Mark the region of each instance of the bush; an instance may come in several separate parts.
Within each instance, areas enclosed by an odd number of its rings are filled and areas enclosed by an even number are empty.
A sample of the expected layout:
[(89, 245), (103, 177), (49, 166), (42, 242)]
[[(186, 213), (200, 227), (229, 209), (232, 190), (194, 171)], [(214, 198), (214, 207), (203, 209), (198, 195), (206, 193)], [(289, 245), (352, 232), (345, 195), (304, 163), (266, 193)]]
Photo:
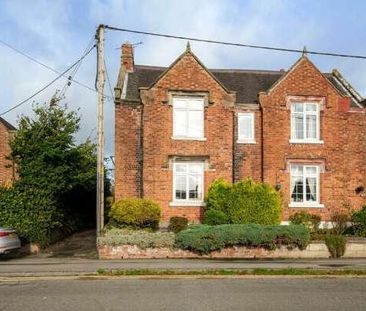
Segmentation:
[(308, 244), (310, 240), (310, 235), (308, 229), (303, 226), (294, 225), (288, 226), (267, 226), (252, 224), (225, 224), (227, 225), (207, 226), (207, 225), (190, 228), (177, 234), (175, 242), (176, 247), (206, 254), (223, 248), (235, 246), (262, 247), (269, 249), (274, 249), (281, 245), (286, 245), (289, 247), (298, 247), (303, 250)]
[(43, 247), (53, 242), (54, 233), (64, 226), (64, 218), (51, 195), (45, 191), (32, 189), (30, 188), (26, 189), (17, 186), (7, 189), (0, 187), (0, 224), (4, 227), (11, 227), (16, 229), (18, 234), (22, 241), (36, 243), (40, 244)]
[(344, 236), (340, 235), (329, 235), (325, 237), (325, 242), (328, 249), (330, 253), (332, 258), (338, 258), (343, 256), (345, 252), (346, 248), (346, 240)]
[[(210, 219), (206, 222), (213, 224), (216, 222), (219, 223), (223, 222), (237, 224), (247, 224), (251, 223), (267, 225), (279, 224), (280, 222), (282, 204), (280, 194), (272, 187), (266, 184), (261, 183), (257, 183), (249, 179), (230, 185), (226, 181), (219, 179), (210, 185), (207, 197), (207, 206), (204, 218)], [(213, 219), (216, 214), (217, 220)], [(215, 209), (215, 212), (208, 212)], [(207, 218), (206, 213), (210, 213)], [(222, 216), (225, 214), (226, 218)]]
[(206, 211), (204, 215), (203, 223), (209, 225), (218, 225), (225, 224), (229, 223), (229, 219), (227, 215), (222, 211), (213, 209), (210, 209)]
[(123, 199), (113, 204), (111, 208), (109, 216), (110, 216), (111, 220), (122, 226), (134, 228), (150, 228), (154, 230), (158, 229), (160, 219), (161, 215), (161, 210), (159, 204), (153, 201), (148, 199), (134, 198), (129, 198), (127, 199)]
[(320, 215), (311, 214), (307, 212), (303, 211), (301, 211), (295, 213), (289, 217), (291, 224), (302, 225), (306, 226), (309, 230), (313, 232), (318, 230), (321, 219)]
[(176, 233), (186, 229), (188, 225), (188, 219), (184, 217), (176, 216), (177, 217), (172, 217), (170, 218), (170, 222), (168, 227), (168, 231), (170, 231)]
[(354, 212), (351, 217), (351, 220), (353, 224), (355, 233), (356, 235), (365, 237), (366, 235), (366, 205), (364, 206), (363, 206), (361, 210), (357, 212)]
[(164, 247), (171, 248), (174, 246), (175, 234), (171, 232), (151, 232), (143, 230), (139, 230), (137, 231), (129, 229), (121, 229), (113, 228), (106, 231), (103, 236), (99, 237), (97, 241), (98, 245), (135, 245), (143, 249), (150, 248), (160, 248)]
[(348, 225), (348, 224), (350, 221), (350, 217), (348, 214), (344, 213), (336, 212), (331, 216), (331, 220), (333, 227), (333, 231), (335, 235), (340, 235), (344, 234), (347, 229)]

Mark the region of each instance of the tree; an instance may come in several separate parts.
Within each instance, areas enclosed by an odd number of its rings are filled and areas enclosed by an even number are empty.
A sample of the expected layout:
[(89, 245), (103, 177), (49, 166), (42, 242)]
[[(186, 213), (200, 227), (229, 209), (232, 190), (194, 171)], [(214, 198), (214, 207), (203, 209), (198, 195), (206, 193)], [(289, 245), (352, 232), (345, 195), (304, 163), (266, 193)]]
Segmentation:
[[(47, 105), (37, 105), (34, 109), (34, 117), (22, 116), (19, 121), (18, 131), (10, 142), (11, 151), (10, 158), (14, 163), (18, 177), (11, 189), (3, 189), (0, 193), (0, 199), (7, 198), (7, 206), (2, 206), (0, 201), (0, 209), (10, 209), (10, 214), (0, 213), (0, 221), (14, 227), (27, 228), (23, 230), (25, 238), (38, 240), (45, 244), (51, 241), (56, 228), (61, 232), (69, 232), (86, 226), (95, 225), (96, 160), (95, 145), (89, 140), (78, 145), (75, 141), (75, 135), (80, 127), (80, 118), (76, 111), (69, 111), (66, 105), (61, 105), (60, 101), (55, 95)], [(48, 216), (40, 219), (38, 223), (33, 222), (42, 205)], [(34, 234), (30, 235), (26, 232), (32, 232), (33, 227), (44, 227), (42, 238)], [(24, 218), (23, 225), (19, 224), (20, 219), (9, 221), (9, 214)], [(32, 216), (32, 220), (26, 218), (27, 213)], [(18, 193), (13, 196), (8, 192)], [(23, 216), (19, 216), (20, 209)], [(45, 224), (40, 224), (43, 220)], [(30, 231), (28, 227), (32, 227)]]

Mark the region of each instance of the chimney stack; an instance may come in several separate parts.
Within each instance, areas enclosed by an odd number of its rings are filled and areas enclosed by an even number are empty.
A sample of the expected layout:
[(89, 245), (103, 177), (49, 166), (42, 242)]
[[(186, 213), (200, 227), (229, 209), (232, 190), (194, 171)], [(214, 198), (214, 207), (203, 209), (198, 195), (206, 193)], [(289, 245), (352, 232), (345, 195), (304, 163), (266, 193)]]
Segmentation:
[(121, 51), (121, 67), (126, 69), (125, 70), (128, 72), (133, 72), (134, 68), (134, 64), (133, 49), (132, 44), (128, 42), (126, 42), (122, 44)]

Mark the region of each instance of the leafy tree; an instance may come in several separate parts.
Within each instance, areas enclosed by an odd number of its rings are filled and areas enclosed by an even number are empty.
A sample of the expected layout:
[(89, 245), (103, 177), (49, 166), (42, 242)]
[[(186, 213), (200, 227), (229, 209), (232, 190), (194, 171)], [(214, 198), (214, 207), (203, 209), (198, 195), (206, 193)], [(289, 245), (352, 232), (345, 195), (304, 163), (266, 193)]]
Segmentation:
[[(52, 241), (55, 230), (61, 232), (69, 232), (86, 226), (95, 225), (96, 160), (95, 145), (89, 140), (77, 145), (75, 135), (80, 128), (80, 118), (77, 112), (68, 110), (67, 105), (62, 105), (55, 95), (47, 105), (37, 105), (34, 109), (34, 117), (21, 116), (18, 126), (18, 131), (10, 142), (11, 152), (9, 157), (15, 165), (17, 176), (12, 188), (0, 190), (0, 223), (19, 228), (25, 238), (45, 244)], [(42, 209), (43, 217), (37, 217)], [(2, 204), (3, 200), (6, 204)]]

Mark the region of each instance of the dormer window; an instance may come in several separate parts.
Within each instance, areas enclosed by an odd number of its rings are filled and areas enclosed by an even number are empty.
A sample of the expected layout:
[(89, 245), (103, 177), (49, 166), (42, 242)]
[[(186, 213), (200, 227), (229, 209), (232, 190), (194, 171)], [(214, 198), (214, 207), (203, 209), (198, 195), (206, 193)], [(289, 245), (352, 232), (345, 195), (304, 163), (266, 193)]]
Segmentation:
[(201, 140), (205, 139), (204, 138), (204, 97), (182, 96), (174, 96), (172, 100), (173, 104), (173, 139)]
[(291, 104), (291, 143), (321, 143), (320, 138), (320, 119), (319, 104), (315, 103), (297, 102)]

